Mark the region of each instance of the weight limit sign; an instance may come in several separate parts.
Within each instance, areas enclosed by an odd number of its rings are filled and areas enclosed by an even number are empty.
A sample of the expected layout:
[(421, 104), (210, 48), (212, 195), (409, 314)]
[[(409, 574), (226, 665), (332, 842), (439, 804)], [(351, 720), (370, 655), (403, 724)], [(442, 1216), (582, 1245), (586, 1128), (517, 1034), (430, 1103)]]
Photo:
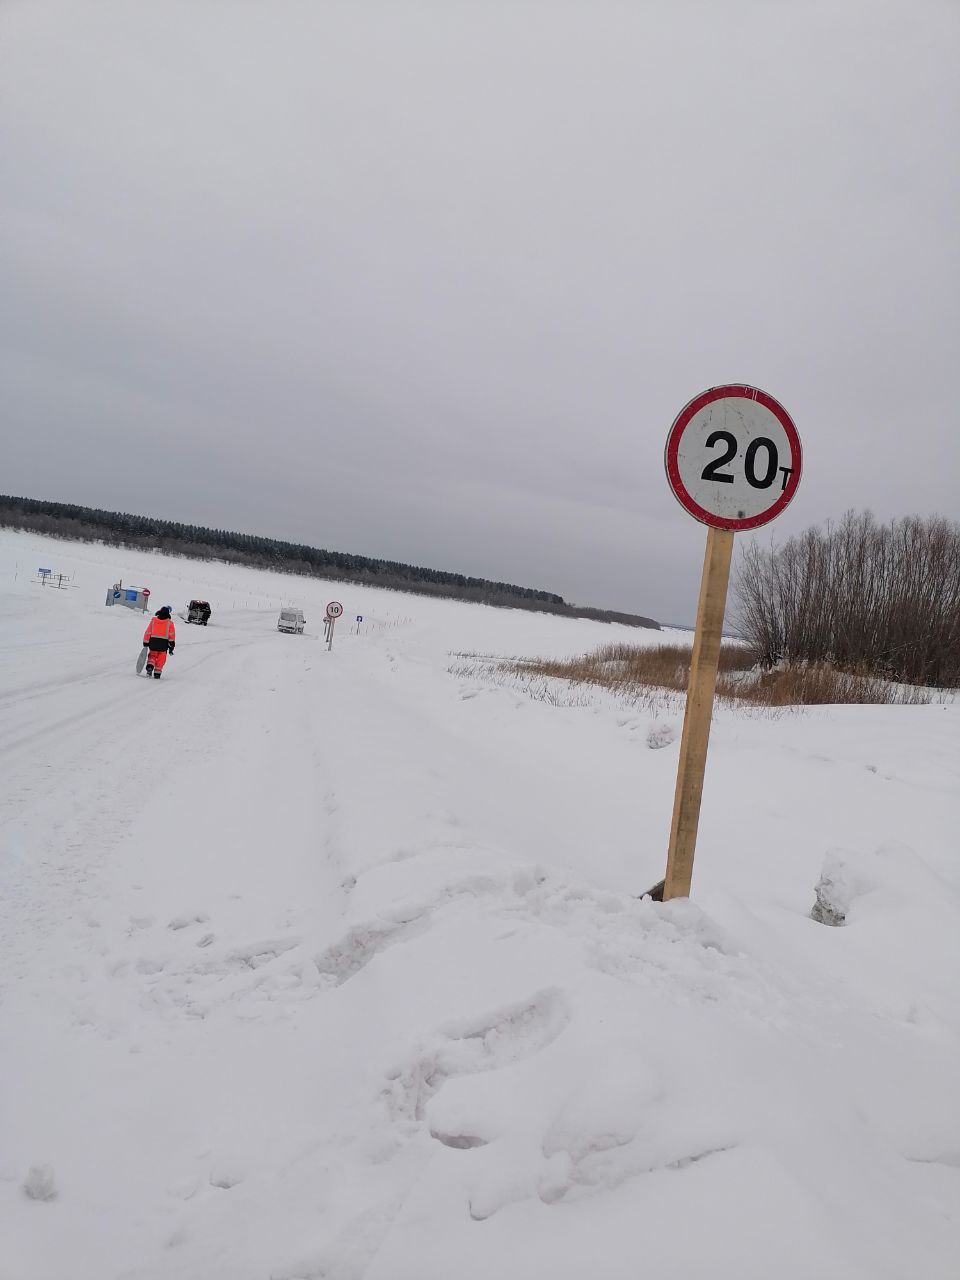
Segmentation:
[(712, 527), (734, 531), (752, 530), (776, 518), (789, 504), (799, 485), (802, 463), (801, 441), (791, 418), (782, 405), (766, 392), (746, 385), (734, 384), (711, 388), (692, 399), (677, 416), (668, 435), (665, 452), (665, 466), (670, 487), (681, 505), (696, 519)]
[(708, 528), (684, 716), (665, 878), (649, 892), (656, 898), (689, 897), (690, 891), (731, 561), (735, 532), (755, 529), (776, 518), (791, 501), (799, 484), (802, 463), (800, 440), (791, 417), (775, 399), (758, 388), (732, 383), (700, 393), (677, 416), (668, 434), (664, 461), (671, 490), (685, 510)]

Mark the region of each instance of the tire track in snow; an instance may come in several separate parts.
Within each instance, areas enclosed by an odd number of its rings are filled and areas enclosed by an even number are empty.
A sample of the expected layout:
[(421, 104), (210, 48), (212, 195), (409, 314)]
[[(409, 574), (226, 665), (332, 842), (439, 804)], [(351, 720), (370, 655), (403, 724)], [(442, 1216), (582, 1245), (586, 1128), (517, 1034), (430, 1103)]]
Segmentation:
[[(59, 928), (75, 933), (83, 954), (99, 942), (84, 924), (85, 917), (97, 918), (104, 889), (100, 876), (116, 845), (134, 830), (143, 801), (168, 784), (171, 774), (186, 772), (213, 752), (224, 718), (235, 705), (227, 690), (232, 665), (261, 640), (222, 643), (184, 668), (189, 672), (214, 657), (228, 657), (230, 663), (214, 680), (200, 684), (173, 679), (166, 683), (138, 680), (131, 666), (115, 674), (123, 692), (49, 721), (3, 744), (8, 792), (0, 817), (0, 841), (9, 853), (0, 869), (4, 890), (0, 897), (0, 915), (5, 921), (6, 955), (15, 968), (37, 942)], [(150, 746), (159, 727), (164, 750), (158, 754)], [(85, 698), (98, 691), (89, 686), (81, 692)]]

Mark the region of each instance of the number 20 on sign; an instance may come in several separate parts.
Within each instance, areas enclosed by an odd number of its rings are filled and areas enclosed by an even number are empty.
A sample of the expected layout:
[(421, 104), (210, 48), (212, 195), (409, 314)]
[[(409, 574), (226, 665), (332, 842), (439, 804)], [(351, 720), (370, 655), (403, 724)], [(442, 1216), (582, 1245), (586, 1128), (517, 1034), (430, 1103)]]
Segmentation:
[(696, 396), (681, 410), (668, 433), (664, 464), (671, 489), (685, 510), (708, 528), (685, 712), (662, 898), (689, 897), (734, 533), (758, 528), (776, 518), (791, 501), (799, 485), (803, 454), (797, 429), (784, 407), (766, 392), (747, 385), (735, 384), (714, 387)]

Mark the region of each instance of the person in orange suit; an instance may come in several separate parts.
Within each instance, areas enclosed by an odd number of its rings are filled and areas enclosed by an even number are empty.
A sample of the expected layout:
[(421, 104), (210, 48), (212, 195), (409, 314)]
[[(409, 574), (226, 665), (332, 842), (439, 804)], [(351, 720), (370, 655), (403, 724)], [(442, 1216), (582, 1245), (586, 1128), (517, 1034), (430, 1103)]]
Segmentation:
[(174, 652), (176, 638), (175, 627), (172, 617), (172, 605), (163, 605), (149, 623), (143, 636), (143, 644), (149, 651), (145, 668), (147, 676), (153, 675), (154, 679), (160, 679), (168, 655)]

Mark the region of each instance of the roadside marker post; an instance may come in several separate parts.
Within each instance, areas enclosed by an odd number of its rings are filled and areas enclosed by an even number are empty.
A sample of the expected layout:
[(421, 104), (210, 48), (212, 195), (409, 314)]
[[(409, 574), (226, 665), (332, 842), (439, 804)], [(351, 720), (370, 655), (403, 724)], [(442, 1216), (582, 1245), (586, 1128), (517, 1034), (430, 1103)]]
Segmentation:
[(357, 627), (356, 628), (356, 634), (359, 635), (360, 631), (360, 626), (363, 621), (363, 615), (357, 615), (356, 618)]
[(736, 532), (757, 528), (776, 518), (793, 498), (800, 481), (803, 453), (796, 428), (785, 408), (765, 392), (743, 384), (730, 384), (706, 390), (688, 403), (673, 422), (665, 447), (665, 467), (670, 488), (685, 510), (708, 528), (679, 758), (665, 880), (650, 893), (659, 899), (689, 898), (734, 536)]
[(327, 639), (327, 645), (328, 651), (332, 650), (334, 629), (336, 620), (343, 614), (343, 605), (336, 601), (330, 601), (326, 607)]

